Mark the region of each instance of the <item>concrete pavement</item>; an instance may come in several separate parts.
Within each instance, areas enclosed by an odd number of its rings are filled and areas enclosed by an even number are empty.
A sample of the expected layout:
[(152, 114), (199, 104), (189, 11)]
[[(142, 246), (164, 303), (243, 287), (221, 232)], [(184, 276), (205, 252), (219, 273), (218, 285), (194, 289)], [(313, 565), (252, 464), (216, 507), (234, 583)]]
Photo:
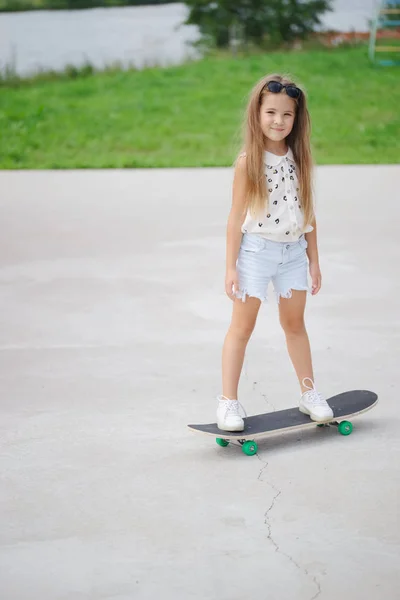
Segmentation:
[[(399, 354), (400, 168), (396, 166), (318, 167), (316, 183), (323, 288), (316, 298), (309, 297), (307, 319), (318, 386), (328, 396), (350, 389), (372, 389), (381, 400), (374, 410), (354, 421), (354, 433), (345, 438), (332, 429), (305, 430), (260, 440), (258, 455), (247, 458), (238, 447), (219, 448), (211, 438), (190, 433), (185, 424), (214, 420), (216, 395), (220, 392), (220, 358), (223, 339), (230, 321), (231, 301), (224, 296), (225, 224), (230, 202), (231, 169), (210, 169), (114, 171), (0, 172), (1, 208), (0, 263), (0, 476), (0, 599), (5, 600), (201, 600), (237, 600), (250, 597), (272, 600), (380, 600), (397, 597), (400, 584), (400, 541), (398, 499), (400, 480)], [(295, 405), (299, 390), (289, 362), (272, 292), (269, 306), (261, 308), (256, 330), (248, 346), (239, 397), (250, 414)]]

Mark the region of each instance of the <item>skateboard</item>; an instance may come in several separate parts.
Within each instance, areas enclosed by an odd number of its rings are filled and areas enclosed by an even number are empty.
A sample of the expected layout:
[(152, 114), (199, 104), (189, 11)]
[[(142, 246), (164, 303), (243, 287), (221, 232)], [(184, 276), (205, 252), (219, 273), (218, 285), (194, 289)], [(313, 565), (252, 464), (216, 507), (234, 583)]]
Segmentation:
[(239, 443), (242, 447), (243, 452), (247, 455), (255, 455), (258, 449), (255, 439), (270, 434), (284, 431), (318, 426), (320, 427), (335, 426), (342, 435), (350, 435), (353, 429), (352, 423), (346, 419), (355, 417), (373, 408), (378, 402), (378, 395), (372, 391), (362, 390), (354, 390), (335, 395), (327, 400), (334, 413), (333, 419), (322, 422), (312, 421), (309, 416), (300, 412), (298, 407), (246, 417), (244, 421), (244, 430), (239, 432), (231, 432), (220, 430), (216, 423), (204, 424), (188, 424), (189, 429), (209, 435), (217, 436), (216, 441), (219, 446), (226, 446), (233, 441)]

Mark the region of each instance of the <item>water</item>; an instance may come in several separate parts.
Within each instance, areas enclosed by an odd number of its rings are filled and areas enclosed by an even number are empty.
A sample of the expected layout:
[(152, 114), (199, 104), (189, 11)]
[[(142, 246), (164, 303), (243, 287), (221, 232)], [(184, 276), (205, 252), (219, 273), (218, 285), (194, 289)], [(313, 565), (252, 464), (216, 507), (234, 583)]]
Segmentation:
[(0, 61), (2, 65), (15, 59), (17, 73), (24, 74), (40, 69), (61, 69), (67, 64), (79, 65), (88, 60), (98, 68), (118, 61), (126, 66), (130, 64), (140, 67), (154, 64), (167, 65), (181, 62), (188, 56), (195, 55), (188, 43), (198, 38), (197, 28), (192, 26), (180, 26), (186, 18), (187, 10), (183, 3), (158, 6), (101, 8), (75, 11), (38, 11), (0, 14)]
[[(132, 65), (138, 66), (176, 64), (197, 54), (190, 44), (198, 38), (197, 27), (181, 25), (186, 20), (187, 10), (184, 4), (171, 4), (162, 6), (102, 8), (74, 11), (36, 11), (20, 13), (0, 13), (0, 67), (13, 63), (18, 74), (23, 75), (42, 69), (62, 70), (67, 64), (80, 65), (87, 60), (98, 68), (118, 62), (125, 66)], [(323, 19), (323, 28), (347, 31), (354, 29), (361, 31), (368, 31), (368, 20), (373, 14), (375, 0), (334, 0), (334, 13), (327, 13)]]

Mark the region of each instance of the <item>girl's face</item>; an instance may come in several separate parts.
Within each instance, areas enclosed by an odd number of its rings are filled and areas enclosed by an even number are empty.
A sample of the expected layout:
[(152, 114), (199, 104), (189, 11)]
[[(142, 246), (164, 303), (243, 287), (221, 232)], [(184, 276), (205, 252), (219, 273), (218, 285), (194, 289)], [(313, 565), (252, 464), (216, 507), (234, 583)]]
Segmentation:
[(260, 107), (260, 124), (264, 135), (272, 141), (279, 142), (285, 139), (292, 130), (295, 118), (295, 113), (296, 105), (295, 100), (289, 97), (284, 91), (280, 93), (266, 93), (263, 97), (262, 103)]

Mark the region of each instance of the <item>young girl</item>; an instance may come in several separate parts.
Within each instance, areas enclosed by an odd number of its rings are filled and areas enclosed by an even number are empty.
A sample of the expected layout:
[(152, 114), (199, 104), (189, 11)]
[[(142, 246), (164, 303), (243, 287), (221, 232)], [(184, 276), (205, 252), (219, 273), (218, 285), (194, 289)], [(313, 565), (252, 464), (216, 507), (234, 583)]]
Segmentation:
[(316, 421), (326, 421), (333, 417), (332, 410), (315, 388), (309, 341), (304, 322), (304, 313), (308, 288), (307, 269), (308, 265), (312, 282), (311, 294), (316, 295), (320, 289), (321, 282), (312, 191), (312, 160), (310, 146), (310, 122), (305, 93), (293, 82), (282, 75), (267, 75), (257, 83), (251, 93), (246, 114), (244, 150), (237, 158), (234, 177), (232, 205), (228, 220), (225, 289), (233, 304), (232, 320), (224, 342), (222, 357), (222, 396), (218, 396), (217, 422), (219, 429), (227, 431), (242, 431), (244, 410), (238, 400), (237, 390), (247, 344), (253, 331), (261, 302), (266, 301), (268, 284), (272, 280), (279, 305), (280, 322), (285, 333), (288, 351), (299, 381), (301, 390), (299, 409)]

